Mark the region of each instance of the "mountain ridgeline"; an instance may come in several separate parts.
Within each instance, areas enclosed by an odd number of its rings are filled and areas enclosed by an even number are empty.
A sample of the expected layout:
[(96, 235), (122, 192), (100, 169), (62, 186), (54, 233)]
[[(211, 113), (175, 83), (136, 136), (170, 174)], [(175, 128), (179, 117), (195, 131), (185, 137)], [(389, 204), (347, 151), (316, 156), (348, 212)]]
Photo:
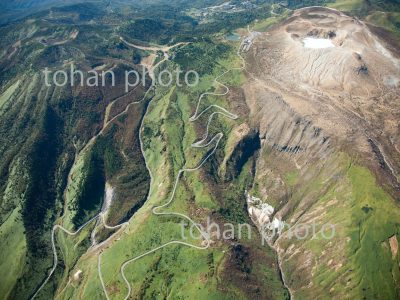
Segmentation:
[[(100, 298), (171, 299), (306, 299), (314, 298), (400, 299), (400, 278), (398, 242), (400, 237), (400, 125), (400, 89), (400, 1), (326, 1), (322, 0), (292, 1), (153, 0), (149, 1), (63, 1), (19, 1), (1, 4), (3, 18), (0, 27), (0, 175), (0, 299), (96, 299)], [(163, 69), (172, 70), (197, 71), (200, 83), (193, 87), (175, 84), (163, 86), (154, 81)], [(213, 231), (208, 239), (188, 237), (195, 229), (189, 220), (206, 227), (209, 221), (221, 227), (245, 225), (249, 232), (239, 236), (235, 232), (221, 238)], [(104, 85), (77, 84), (79, 77), (70, 73), (72, 68), (97, 74)], [(56, 71), (66, 71), (67, 85), (46, 84), (45, 69), (53, 76)], [(278, 224), (287, 226), (278, 236), (265, 240), (264, 229)], [(144, 84), (126, 87), (126, 73), (136, 70)], [(307, 48), (305, 39), (327, 41), (328, 47)], [(320, 235), (321, 229), (333, 225), (335, 234), (327, 240)], [(290, 228), (300, 228), (301, 238), (293, 238)], [(317, 228), (317, 236), (310, 236), (307, 228)], [(103, 74), (111, 70), (115, 77)]]

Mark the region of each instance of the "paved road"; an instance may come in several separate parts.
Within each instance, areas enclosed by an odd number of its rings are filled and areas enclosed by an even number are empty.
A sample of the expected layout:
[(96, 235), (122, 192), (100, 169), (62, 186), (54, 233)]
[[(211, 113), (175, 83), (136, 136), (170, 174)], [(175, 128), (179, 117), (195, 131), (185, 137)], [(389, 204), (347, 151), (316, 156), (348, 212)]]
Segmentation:
[[(194, 148), (205, 148), (214, 144), (213, 150), (201, 161), (199, 165), (193, 168), (184, 168), (179, 171), (173, 189), (171, 196), (167, 202), (162, 205), (153, 208), (152, 212), (154, 215), (177, 216), (187, 220), (195, 226), (206, 242), (206, 245), (200, 246), (177, 240), (171, 241), (157, 247), (124, 262), (120, 269), (121, 275), (127, 286), (128, 291), (125, 300), (129, 298), (132, 290), (131, 286), (125, 275), (124, 271), (128, 265), (144, 257), (170, 245), (177, 244), (186, 246), (201, 250), (207, 249), (210, 245), (210, 241), (208, 235), (189, 217), (183, 214), (175, 212), (161, 212), (160, 210), (170, 205), (174, 198), (179, 181), (182, 175), (186, 172), (193, 172), (199, 170), (215, 152), (223, 136), (223, 133), (217, 133), (210, 141), (206, 143), (209, 133), (209, 126), (214, 116), (220, 114), (230, 119), (236, 119), (239, 117), (224, 108), (214, 104), (209, 106), (199, 113), (202, 100), (206, 95), (223, 96), (227, 95), (230, 91), (229, 87), (219, 81), (219, 79), (228, 73), (235, 70), (244, 70), (246, 63), (238, 51), (237, 55), (241, 58), (243, 65), (239, 68), (233, 68), (226, 71), (221, 74), (214, 79), (214, 83), (221, 86), (226, 90), (222, 93), (212, 93), (208, 92), (201, 94), (198, 99), (195, 114), (188, 120), (191, 122), (198, 120), (204, 113), (213, 108), (219, 109), (209, 116), (206, 126), (206, 131), (203, 139), (191, 145)], [(61, 230), (71, 236), (75, 236), (93, 221), (100, 217), (103, 222), (105, 228), (112, 229), (118, 229), (129, 223), (129, 221), (116, 226), (108, 226), (105, 221), (104, 214), (100, 213), (81, 226), (74, 232), (69, 231), (60, 225), (55, 225), (52, 230), (51, 239), (53, 254), (53, 267), (45, 280), (35, 293), (31, 299), (34, 299), (47, 283), (57, 267), (58, 259), (55, 243), (55, 234), (57, 230)], [(137, 102), (133, 102), (127, 105), (124, 111), (123, 111), (109, 120), (105, 120), (103, 127), (100, 132), (91, 139), (80, 152), (78, 156), (91, 146), (95, 141), (113, 121), (128, 111), (131, 105), (140, 103), (146, 98), (148, 93), (154, 88), (154, 79), (153, 84), (146, 92), (143, 98)], [(104, 293), (107, 299), (109, 298), (101, 271), (101, 260), (102, 252), (98, 257), (98, 270), (100, 279)], [(160, 49), (152, 47), (142, 47), (138, 49), (151, 50), (159, 50), (166, 51), (183, 43)], [(150, 189), (153, 181), (152, 174), (146, 160), (145, 160), (151, 179)], [(144, 154), (143, 146), (140, 129), (139, 138), (143, 156)], [(138, 46), (127, 43), (128, 44), (138, 48)], [(112, 105), (113, 102), (108, 105)]]
[[(217, 133), (208, 143), (207, 141), (209, 133), (209, 126), (214, 116), (220, 114), (230, 119), (236, 119), (239, 117), (220, 106), (214, 104), (209, 106), (200, 112), (200, 109), (203, 98), (208, 95), (219, 96), (226, 96), (230, 91), (229, 87), (219, 81), (220, 78), (235, 70), (244, 70), (245, 66), (245, 61), (238, 51), (238, 55), (242, 61), (242, 67), (229, 69), (218, 76), (214, 79), (214, 83), (223, 87), (226, 90), (222, 93), (206, 92), (200, 95), (198, 99), (196, 109), (194, 115), (189, 120), (190, 122), (194, 122), (200, 118), (205, 113), (214, 107), (219, 110), (212, 113), (209, 117), (207, 121), (205, 134), (202, 140), (192, 144), (191, 147), (196, 148), (205, 148), (213, 144), (214, 144), (213, 150), (201, 161), (199, 165), (193, 168), (184, 168), (179, 171), (169, 200), (165, 203), (152, 209), (152, 214), (160, 216), (178, 216), (190, 222), (199, 232), (206, 242), (205, 246), (200, 246), (177, 240), (170, 241), (126, 261), (122, 265), (120, 269), (121, 275), (128, 289), (125, 300), (129, 299), (132, 291), (131, 285), (125, 275), (125, 270), (128, 265), (144, 257), (170, 245), (181, 245), (186, 246), (200, 250), (204, 250), (210, 247), (210, 240), (207, 233), (202, 230), (191, 218), (183, 214), (175, 212), (162, 212), (161, 210), (169, 206), (174, 199), (177, 187), (181, 176), (186, 172), (193, 172), (199, 170), (215, 152), (223, 136), (223, 133)], [(104, 282), (101, 270), (101, 262), (102, 252), (98, 257), (98, 271), (102, 286), (107, 300), (110, 299)]]

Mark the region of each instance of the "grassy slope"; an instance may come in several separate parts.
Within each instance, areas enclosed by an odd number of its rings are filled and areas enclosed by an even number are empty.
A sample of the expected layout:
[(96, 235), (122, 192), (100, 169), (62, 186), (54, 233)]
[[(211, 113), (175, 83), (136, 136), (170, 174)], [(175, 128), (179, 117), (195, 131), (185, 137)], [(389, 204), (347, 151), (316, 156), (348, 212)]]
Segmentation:
[(291, 11), (290, 10), (286, 10), (281, 13), (282, 14), (275, 15), (265, 19), (259, 20), (257, 20), (251, 28), (253, 30), (262, 32), (267, 30), (274, 25), (278, 24), (289, 16)]
[(16, 281), (21, 275), (25, 263), (26, 247), (26, 242), (24, 236), (24, 228), (21, 220), (20, 207), (14, 208), (14, 210), (5, 223), (2, 224), (0, 228), (0, 238), (2, 242), (0, 247), (0, 251), (2, 254), (2, 260), (0, 266), (0, 276), (2, 280), (0, 287), (0, 293), (1, 297), (7, 298), (13, 287)]
[(376, 26), (381, 27), (393, 33), (398, 39), (400, 36), (400, 4), (395, 1), (384, 1), (346, 0), (340, 0), (327, 4), (328, 8), (329, 7), (337, 9), (341, 11), (359, 16)]
[(388, 239), (394, 235), (399, 234), (400, 226), (399, 222), (400, 218), (399, 205), (394, 203), (393, 199), (377, 185), (376, 181), (370, 171), (365, 168), (357, 166), (352, 166), (348, 172), (348, 176), (351, 182), (353, 194), (352, 224), (356, 227), (351, 231), (352, 243), (350, 253), (354, 253), (354, 264), (357, 268), (358, 278), (361, 280), (360, 285), (360, 295), (369, 299), (395, 299), (400, 296), (398, 288), (400, 281), (398, 258), (393, 260), (392, 255), (387, 244)]
[(1, 96), (0, 94), (0, 114), (3, 109), (3, 105), (4, 107), (10, 99), (10, 98), (16, 90), (18, 87), (20, 83), (20, 81), (18, 80), (6, 90), (4, 92)]
[(341, 11), (348, 12), (354, 11), (360, 9), (363, 3), (363, 0), (338, 0), (336, 1), (327, 5), (327, 6)]
[[(134, 283), (133, 287), (136, 293), (142, 293), (150, 295), (159, 290), (159, 280), (165, 276), (169, 277), (173, 275), (174, 279), (170, 286), (164, 288), (177, 297), (182, 293), (189, 295), (197, 294), (201, 298), (202, 293), (211, 297), (213, 293), (208, 292), (209, 287), (216, 284), (216, 279), (210, 279), (207, 285), (200, 285), (194, 284), (182, 289), (186, 283), (188, 274), (191, 274), (191, 279), (195, 283), (201, 284), (201, 277), (208, 273), (207, 258), (211, 251), (196, 251), (192, 249), (178, 246), (171, 246), (128, 267), (126, 273), (129, 280)], [(110, 251), (106, 251), (103, 257), (104, 264), (103, 271), (106, 282), (114, 281), (114, 278), (119, 278), (119, 267), (124, 260), (157, 246), (164, 242), (174, 239), (180, 239), (180, 233), (179, 220), (172, 218), (162, 218), (150, 215), (149, 210), (152, 204), (166, 202), (166, 195), (160, 198), (156, 190), (144, 209), (134, 218), (140, 221), (141, 226), (135, 222), (129, 228), (130, 234), (114, 245)], [(177, 191), (176, 199), (181, 199), (174, 202), (169, 209), (187, 213), (185, 199), (189, 198), (186, 190), (180, 186)], [(168, 181), (172, 179), (161, 174), (155, 175), (161, 171), (158, 158), (151, 170), (160, 170), (154, 174), (156, 179), (153, 186), (159, 186), (161, 180), (164, 185), (169, 185)], [(171, 92), (157, 103), (157, 108), (163, 108), (162, 115), (167, 113)], [(182, 166), (177, 164), (182, 161), (182, 152), (175, 149), (173, 158), (169, 160), (176, 166), (173, 173)], [(173, 136), (167, 127), (165, 137), (172, 141), (179, 138), (179, 129)], [(151, 113), (146, 117), (150, 120), (157, 120), (156, 116), (160, 116), (158, 109), (154, 109), (155, 115)], [(120, 281), (114, 283), (121, 292), (125, 291), (125, 286)], [(151, 150), (161, 149), (154, 144)], [(162, 254), (162, 260), (158, 262), (158, 257)], [(180, 266), (185, 266), (184, 270), (180, 270)], [(223, 296), (216, 293), (215, 297)], [(196, 257), (195, 264), (192, 257)], [(90, 289), (84, 291), (90, 293)]]
[[(291, 246), (301, 251), (297, 253), (292, 250), (285, 256), (284, 271), (297, 299), (308, 299), (314, 297), (323, 299), (338, 298), (342, 299), (349, 297), (356, 299), (397, 299), (399, 295), (400, 274), (399, 269), (399, 256), (392, 258), (388, 240), (395, 234), (399, 240), (400, 226), (399, 222), (400, 218), (399, 205), (377, 183), (372, 173), (367, 169), (359, 165), (345, 154), (338, 154), (335, 158), (326, 161), (326, 167), (320, 172), (314, 173), (314, 167), (309, 168), (306, 173), (301, 176), (295, 176), (296, 171), (288, 171), (282, 175), (286, 184), (294, 188), (291, 201), (312, 197), (318, 199), (301, 217), (299, 223), (306, 224), (316, 223), (317, 234), (313, 239), (311, 234), (303, 240), (291, 239), (286, 236), (281, 240), (280, 245), (287, 249)], [(336, 227), (333, 239), (325, 239), (318, 233), (324, 224), (332, 224)], [(313, 269), (308, 269), (308, 263), (301, 260), (311, 256)], [(305, 176), (313, 178), (308, 183), (303, 181)], [(328, 180), (333, 174), (337, 178), (332, 181)], [(306, 286), (312, 281), (312, 289)], [(307, 276), (302, 276), (301, 272), (306, 272)]]
[[(324, 220), (333, 224), (338, 224), (336, 237), (332, 242), (319, 239), (308, 239), (300, 246), (302, 251), (311, 251), (320, 261), (312, 272), (312, 281), (315, 291), (311, 294), (306, 290), (300, 289), (296, 291), (296, 299), (307, 299), (314, 297), (330, 299), (334, 295), (343, 298), (350, 297), (368, 299), (396, 299), (400, 296), (399, 287), (400, 283), (399, 256), (392, 259), (388, 241), (390, 237), (396, 234), (399, 241), (399, 224), (400, 216), (398, 204), (377, 184), (373, 175), (369, 170), (363, 167), (351, 164), (349, 157), (342, 157), (340, 160), (345, 170), (347, 165), (352, 166), (347, 170), (345, 183), (338, 183), (327, 192), (321, 196), (320, 200), (313, 208), (318, 209), (322, 208), (326, 213)], [(387, 13), (376, 11), (366, 18), (369, 22), (382, 27), (398, 35), (398, 13)], [(364, 0), (346, 0), (328, 4), (328, 6), (345, 12), (356, 13), (363, 8)], [(342, 245), (341, 241), (351, 238), (345, 250), (349, 257), (349, 261), (342, 261), (342, 254), (343, 248), (328, 253), (333, 262), (342, 262), (335, 265), (326, 266), (329, 260), (324, 261), (324, 253), (336, 243)], [(310, 190), (320, 194), (324, 189), (323, 181), (328, 178), (327, 174), (322, 174), (309, 185), (301, 185), (301, 191), (296, 191), (294, 197)], [(281, 174), (287, 186), (299, 188), (298, 184), (301, 180), (296, 169)], [(256, 22), (253, 28), (257, 30), (264, 30), (277, 22), (275, 17)], [(294, 267), (291, 262), (287, 262), (284, 267), (285, 273), (291, 278), (290, 272)], [(326, 203), (333, 199), (340, 200), (340, 205), (325, 207)], [(256, 182), (253, 193), (258, 195), (258, 186), (263, 186), (263, 182)], [(373, 208), (367, 214), (365, 207)], [(267, 201), (277, 204), (274, 198)], [(304, 279), (300, 278), (294, 279), (300, 282)]]
[[(119, 268), (124, 261), (171, 240), (182, 240), (180, 218), (152, 216), (151, 208), (167, 201), (178, 170), (183, 167), (192, 167), (197, 165), (205, 155), (207, 149), (194, 149), (189, 146), (197, 137), (193, 125), (188, 122), (199, 93), (210, 86), (214, 77), (222, 72), (224, 67), (240, 64), (238, 58), (233, 54), (219, 64), (213, 75), (203, 77), (197, 91), (173, 88), (166, 91), (160, 91), (149, 107), (149, 111), (145, 118), (143, 141), (146, 149), (145, 154), (154, 179), (150, 196), (143, 208), (138, 211), (130, 224), (119, 239), (109, 249), (105, 250), (102, 259), (102, 272), (111, 297), (120, 297), (126, 292), (126, 288), (120, 277)], [(223, 293), (218, 287), (228, 245), (217, 242), (212, 248), (203, 251), (181, 246), (169, 246), (126, 267), (126, 276), (132, 284), (134, 296), (150, 298), (163, 298), (168, 295), (172, 298), (221, 299), (246, 298), (232, 283)], [(204, 221), (211, 209), (217, 209), (216, 201), (210, 198), (207, 186), (202, 183), (199, 172), (185, 174), (180, 181), (173, 203), (166, 210), (188, 214), (199, 221)], [(82, 258), (75, 269), (79, 268), (84, 271), (84, 279), (80, 284), (78, 290), (81, 295), (88, 298), (99, 297), (101, 290), (96, 271), (96, 255), (87, 255)], [(258, 266), (254, 271), (261, 278), (275, 278), (269, 270)], [(283, 298), (279, 278), (268, 283), (275, 289), (278, 298)], [(244, 79), (240, 75), (227, 76), (232, 83), (240, 84)], [(227, 107), (223, 99), (211, 97), (205, 101), (203, 109), (209, 100)], [(68, 299), (74, 291), (69, 287), (63, 291), (63, 297)], [(195, 210), (200, 211), (200, 215), (192, 216)], [(199, 245), (199, 240), (189, 241)], [(221, 127), (225, 128), (229, 131), (227, 124)], [(217, 122), (224, 122), (221, 117)]]
[(389, 31), (395, 34), (397, 38), (400, 38), (400, 13), (393, 12), (393, 13), (389, 12), (385, 12), (377, 11), (366, 17), (366, 20), (371, 23), (377, 26), (384, 28)]
[[(190, 193), (190, 197), (195, 194), (196, 204), (209, 209), (214, 209), (216, 206), (212, 199), (205, 194), (206, 189), (200, 181), (198, 173), (190, 175), (187, 179), (188, 184), (194, 184), (194, 189)], [(174, 130), (171, 130), (172, 126), (179, 126), (182, 124), (182, 120), (176, 120), (173, 117), (171, 121), (171, 126), (166, 126), (169, 132), (168, 136), (172, 144), (179, 148), (177, 143), (182, 142), (182, 136), (185, 146), (182, 148), (187, 149), (189, 144), (194, 138), (195, 135), (193, 130), (190, 126), (186, 126), (186, 130), (185, 133), (181, 133), (175, 134)], [(12, 230), (10, 229), (4, 223), (4, 232), (12, 232), (16, 235), (8, 235), (14, 238), (9, 242), (16, 246), (14, 247), (8, 247), (7, 249), (17, 250), (17, 253), (22, 253), (24, 248), (24, 242), (22, 238), (23, 235), (19, 235), (18, 232), (22, 233), (21, 229), (18, 225), (13, 226)], [(178, 106), (184, 116), (178, 117), (183, 119), (188, 117), (190, 109), (188, 102), (193, 100), (187, 99), (185, 93), (178, 93), (178, 104), (171, 104), (171, 106)], [(393, 28), (393, 23), (388, 24), (386, 19), (382, 17), (380, 13), (375, 14), (371, 17), (372, 23), (380, 24), (388, 29)], [(337, 4), (343, 6), (338, 9), (348, 10), (357, 8), (359, 1), (338, 1)], [(162, 151), (162, 147), (156, 147), (158, 154), (155, 149), (152, 153), (148, 153), (147, 156), (153, 156), (154, 162), (154, 169), (158, 168), (159, 164), (157, 164), (161, 158), (158, 157)], [(79, 237), (75, 239), (69, 240), (69, 238), (61, 234), (59, 237), (61, 244), (69, 244), (68, 249), (73, 249), (74, 246)], [(178, 165), (174, 167), (175, 173), (179, 164), (183, 162), (183, 158), (182, 154), (177, 154), (181, 151), (178, 149), (173, 149), (174, 156), (173, 161)], [(90, 271), (94, 275), (89, 279), (97, 282), (89, 289), (99, 288), (95, 266), (90, 264)], [(189, 159), (188, 163), (195, 163), (202, 156), (198, 154), (195, 154), (191, 161)], [(15, 265), (24, 262), (21, 260), (3, 260), (8, 263)], [(270, 20), (265, 22), (267, 23), (259, 22), (264, 26), (269, 26), (276, 21), (274, 20)], [(71, 263), (78, 254), (71, 251), (71, 259), (67, 259)], [(221, 104), (224, 102), (220, 99), (211, 99), (213, 102), (216, 101)], [(15, 268), (16, 272), (14, 275), (11, 273), (7, 276), (18, 276), (16, 275), (19, 269)], [(159, 176), (165, 176), (166, 173), (160, 172)], [(181, 197), (185, 197), (184, 191), (181, 191)], [(294, 180), (291, 175), (287, 175), (290, 180)], [(182, 263), (188, 263), (188, 260), (182, 260)], [(163, 199), (165, 199), (165, 195), (161, 195)], [(7, 254), (5, 255), (8, 257), (11, 255)], [(186, 208), (183, 206), (178, 208)], [(207, 82), (208, 85), (211, 82)], [(192, 252), (191, 255), (195, 255)], [(14, 254), (12, 257), (16, 257)], [(216, 261), (220, 261), (217, 258)], [(357, 218), (361, 216), (356, 216)]]

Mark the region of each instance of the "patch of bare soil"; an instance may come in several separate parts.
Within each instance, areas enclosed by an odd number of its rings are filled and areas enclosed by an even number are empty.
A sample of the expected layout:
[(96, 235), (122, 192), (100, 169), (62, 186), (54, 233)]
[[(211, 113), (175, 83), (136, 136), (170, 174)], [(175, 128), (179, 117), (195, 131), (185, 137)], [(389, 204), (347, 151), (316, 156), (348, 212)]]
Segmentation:
[[(246, 57), (250, 79), (243, 88), (250, 111), (250, 119), (258, 121), (262, 138), (274, 148), (303, 150), (320, 157), (329, 154), (330, 149), (334, 146), (360, 156), (377, 175), (381, 183), (389, 182), (391, 193), (396, 196), (399, 192), (400, 167), (398, 163), (400, 142), (400, 127), (397, 122), (400, 115), (400, 64), (397, 42), (380, 29), (374, 28), (357, 19), (331, 9), (316, 7), (298, 10), (283, 23), (258, 37)], [(315, 49), (305, 47), (304, 38), (330, 40), (334, 47)], [(377, 147), (371, 147), (371, 139)]]
[[(398, 200), (400, 167), (399, 163), (400, 133), (399, 119), (400, 113), (400, 62), (395, 44), (387, 35), (357, 19), (328, 8), (313, 7), (299, 10), (281, 24), (258, 36), (246, 56), (248, 80), (243, 87), (252, 127), (258, 127), (262, 146), (257, 164), (255, 181), (259, 183), (258, 192), (272, 203), (283, 220), (292, 224), (309, 224), (326, 219), (330, 208), (321, 204), (321, 195), (326, 195), (332, 185), (338, 185), (344, 195), (351, 195), (344, 169), (338, 158), (343, 152), (348, 153), (376, 173), (379, 183)], [(332, 256), (346, 248), (349, 240), (337, 237), (334, 241), (319, 242), (323, 249), (322, 253), (314, 253), (308, 250), (303, 241), (288, 241), (283, 237), (275, 242), (288, 286), (298, 295), (311, 297), (322, 294), (323, 290), (311, 280), (322, 266), (327, 266), (327, 273), (334, 271), (338, 280), (351, 289), (355, 283), (351, 281), (352, 271), (345, 270), (347, 256)], [(304, 190), (303, 186), (308, 186), (317, 178), (324, 178), (324, 182), (314, 189)], [(338, 209), (347, 210), (345, 198), (338, 202), (334, 199), (328, 199)], [(328, 290), (332, 298), (340, 298), (341, 291), (330, 286)], [(350, 225), (351, 220), (342, 217), (338, 231)], [(390, 245), (393, 253), (398, 251), (397, 239), (392, 238)], [(316, 47), (305, 47), (305, 39), (311, 39)], [(319, 40), (323, 41), (328, 47), (319, 47)], [(298, 170), (288, 175), (289, 170)], [(293, 187), (289, 179), (293, 176)]]
[(398, 251), (398, 241), (396, 235), (392, 236), (389, 240), (390, 248), (391, 248), (392, 256), (394, 259), (397, 255)]

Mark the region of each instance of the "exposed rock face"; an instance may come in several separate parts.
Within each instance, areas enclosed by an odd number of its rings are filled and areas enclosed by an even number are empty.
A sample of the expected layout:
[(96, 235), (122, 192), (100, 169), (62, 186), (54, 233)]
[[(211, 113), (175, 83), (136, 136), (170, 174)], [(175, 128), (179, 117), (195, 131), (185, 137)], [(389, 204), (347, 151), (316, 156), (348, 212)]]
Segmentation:
[(274, 216), (275, 209), (270, 205), (266, 202), (254, 196), (247, 194), (247, 203), (248, 213), (252, 221), (257, 227), (261, 233), (263, 238), (267, 242), (271, 242), (280, 235), (281, 231), (284, 229), (285, 225), (281, 220), (280, 216)]
[[(287, 225), (297, 228), (300, 238), (296, 238), (285, 232), (275, 241), (274, 246), (278, 253), (286, 284), (294, 297), (310, 298), (323, 295), (337, 299), (354, 296), (393, 297), (396, 284), (395, 275), (390, 282), (391, 287), (384, 291), (376, 287), (366, 288), (372, 285), (365, 277), (366, 272), (377, 278), (387, 272), (382, 268), (363, 267), (361, 261), (367, 248), (363, 232), (369, 230), (363, 218), (376, 213), (367, 206), (369, 201), (381, 201), (380, 196), (366, 194), (361, 197), (357, 194), (351, 167), (348, 162), (353, 160), (373, 171), (380, 184), (385, 186), (393, 198), (381, 205), (393, 208), (397, 215), (398, 207), (394, 200), (399, 194), (400, 128), (398, 124), (400, 113), (400, 89), (398, 84), (400, 76), (399, 53), (386, 45), (384, 36), (379, 37), (372, 33), (367, 25), (359, 20), (330, 9), (313, 7), (296, 11), (291, 17), (282, 24), (256, 38), (246, 57), (249, 80), (243, 88), (253, 124), (259, 131), (261, 146), (256, 165), (254, 189), (274, 207), (276, 212)], [(335, 47), (308, 48), (304, 45), (304, 38), (328, 39)], [(333, 238), (321, 238), (321, 232), (327, 224), (335, 224)], [(389, 255), (381, 248), (376, 236), (369, 241), (382, 256)], [(366, 202), (363, 210), (357, 207), (362, 200)], [(391, 223), (390, 232), (396, 234), (395, 226)], [(358, 241), (354, 237), (355, 232), (361, 236)], [(358, 228), (354, 230), (354, 222), (359, 222)], [(366, 187), (374, 183), (363, 182)], [(382, 240), (389, 238), (382, 233)]]
[(75, 272), (73, 276), (73, 280), (76, 281), (80, 281), (82, 277), (83, 273), (82, 270), (79, 270)]
[[(390, 156), (399, 157), (400, 137), (398, 122), (400, 111), (398, 100), (400, 96), (398, 82), (400, 75), (400, 66), (399, 53), (393, 53), (387, 49), (384, 40), (374, 35), (363, 22), (333, 10), (322, 8), (308, 8), (297, 11), (282, 25), (256, 39), (247, 59), (250, 65), (252, 80), (245, 89), (247, 101), (251, 109), (251, 114), (259, 120), (261, 137), (283, 150), (298, 152), (316, 144), (325, 144), (326, 136), (347, 144), (351, 143), (351, 147), (364, 154), (372, 154), (368, 138), (375, 139), (383, 152), (387, 152), (386, 162), (391, 168), (392, 183), (396, 183), (396, 178), (400, 171)], [(331, 39), (335, 47), (319, 49), (304, 48), (304, 38), (310, 37)], [(317, 128), (323, 129), (323, 135)]]

